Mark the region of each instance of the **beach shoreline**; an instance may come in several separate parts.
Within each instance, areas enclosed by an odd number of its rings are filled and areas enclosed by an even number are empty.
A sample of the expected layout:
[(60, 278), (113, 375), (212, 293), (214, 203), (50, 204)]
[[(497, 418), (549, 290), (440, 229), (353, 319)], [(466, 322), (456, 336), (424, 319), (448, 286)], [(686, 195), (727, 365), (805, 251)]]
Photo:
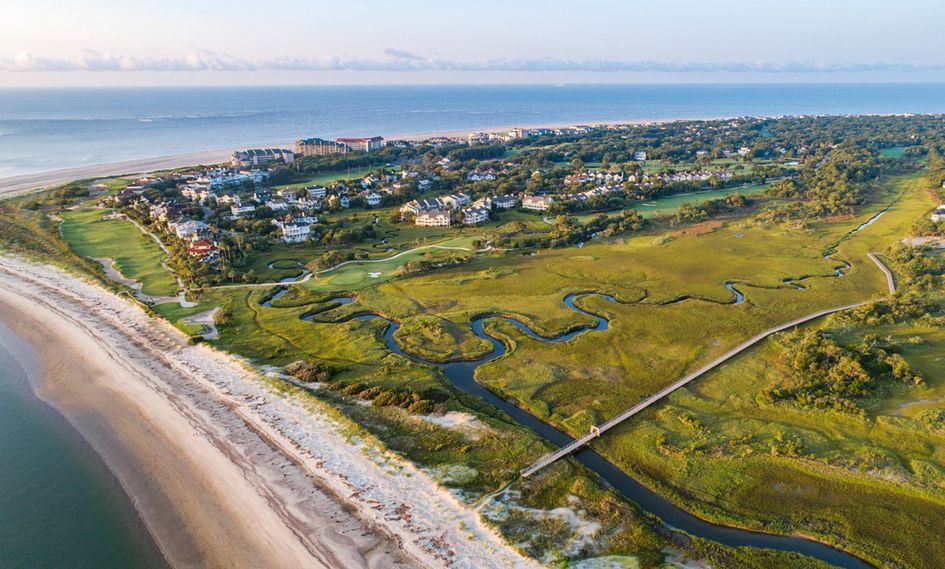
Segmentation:
[(441, 489), (427, 474), (388, 452), (370, 453), (361, 434), (354, 439), (333, 418), (275, 390), (231, 356), (205, 346), (189, 346), (175, 329), (146, 315), (140, 307), (58, 269), (0, 255), (0, 319), (33, 348), (43, 366), (43, 378), (33, 390), (70, 422), (114, 473), (171, 567), (350, 567), (405, 569), (409, 567), (538, 567), (506, 545), (478, 519), (478, 514)]
[[(136, 159), (124, 161), (83, 166), (0, 178), (0, 198), (38, 191), (77, 180), (92, 179), (123, 175), (147, 174), (151, 172), (226, 162), (234, 151), (255, 146), (245, 145), (226, 149), (210, 150), (167, 156)], [(415, 142), (437, 137), (463, 138), (472, 133), (500, 133), (516, 128), (534, 129), (541, 128), (560, 128), (582, 124), (605, 126), (647, 124), (660, 124), (685, 120), (715, 120), (711, 118), (687, 118), (683, 119), (638, 119), (540, 124), (485, 127), (418, 133), (401, 133), (384, 135), (387, 140), (406, 140)], [(294, 141), (284, 143), (259, 145), (254, 147), (276, 147), (293, 148)]]

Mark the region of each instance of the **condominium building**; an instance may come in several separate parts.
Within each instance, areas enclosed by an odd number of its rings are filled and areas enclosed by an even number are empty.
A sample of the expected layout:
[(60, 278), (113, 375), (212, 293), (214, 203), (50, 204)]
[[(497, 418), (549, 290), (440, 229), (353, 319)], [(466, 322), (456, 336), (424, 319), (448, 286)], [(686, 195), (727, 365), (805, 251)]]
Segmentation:
[(415, 225), (421, 227), (449, 227), (451, 223), (450, 214), (448, 211), (436, 210), (432, 210), (428, 211), (422, 211), (416, 214)]
[(360, 138), (340, 138), (336, 139), (336, 143), (345, 146), (351, 150), (356, 151), (362, 151), (369, 152), (383, 148), (385, 144), (384, 138), (379, 136), (374, 137)]
[(295, 145), (295, 153), (304, 156), (320, 156), (336, 154), (344, 154), (348, 152), (348, 146), (332, 141), (319, 138), (297, 139)]
[(281, 161), (285, 163), (291, 163), (294, 159), (294, 153), (289, 149), (267, 148), (265, 149), (251, 149), (234, 152), (231, 157), (231, 165), (235, 168), (248, 168), (266, 164), (276, 161)]

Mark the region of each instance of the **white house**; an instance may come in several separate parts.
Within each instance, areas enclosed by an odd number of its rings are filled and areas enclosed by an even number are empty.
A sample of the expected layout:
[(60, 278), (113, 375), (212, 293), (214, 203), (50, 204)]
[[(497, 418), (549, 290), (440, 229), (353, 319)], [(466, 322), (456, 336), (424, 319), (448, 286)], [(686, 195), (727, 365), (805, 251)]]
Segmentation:
[(285, 243), (298, 243), (303, 242), (309, 237), (311, 230), (310, 224), (300, 221), (295, 221), (283, 222), (274, 220), (273, 223), (277, 225), (281, 231), (282, 239)]
[(285, 201), (289, 203), (294, 203), (298, 201), (298, 191), (293, 188), (284, 188), (277, 191), (277, 194)]
[(647, 161), (647, 152), (643, 151), (636, 151), (634, 154), (634, 160), (637, 161)]
[(538, 196), (528, 195), (523, 197), (522, 204), (522, 208), (538, 211), (546, 211), (554, 202), (553, 198), (546, 196)]
[(931, 214), (930, 219), (934, 222), (938, 223), (939, 222), (945, 222), (945, 206), (938, 206)]
[(322, 199), (326, 197), (327, 193), (327, 188), (322, 186), (310, 186), (306, 188), (309, 199), (310, 198)]
[(318, 199), (313, 198), (309, 197), (303, 197), (298, 199), (298, 207), (304, 210), (313, 211), (320, 211), (322, 208), (322, 202)]
[(195, 236), (207, 230), (208, 227), (206, 223), (198, 220), (184, 220), (177, 222), (173, 222), (168, 225), (169, 229), (174, 232), (178, 238), (183, 239)]
[(467, 180), (472, 181), (495, 180), (496, 178), (495, 172), (492, 170), (483, 171), (477, 170), (472, 170), (467, 176)]
[(482, 223), (489, 219), (489, 210), (482, 207), (472, 207), (474, 208), (469, 208), (463, 211), (464, 216), (463, 219), (463, 223), (467, 225), (474, 225)]
[(284, 201), (280, 199), (273, 199), (266, 202), (265, 205), (275, 212), (278, 211), (284, 211), (288, 209), (288, 204)]
[(365, 200), (366, 204), (370, 207), (374, 207), (380, 204), (381, 200), (381, 195), (375, 192), (370, 192), (365, 196)]
[(503, 195), (494, 197), (492, 201), (497, 208), (502, 209), (511, 209), (515, 207), (515, 203), (516, 201), (514, 195)]
[(421, 227), (449, 227), (451, 222), (449, 212), (440, 210), (432, 210), (428, 211), (422, 211), (417, 214), (415, 220), (415, 225)]
[(255, 206), (251, 204), (241, 205), (236, 204), (231, 207), (231, 213), (234, 218), (239, 218), (246, 214), (253, 214), (255, 211)]
[(464, 193), (459, 193), (457, 194), (452, 194), (441, 198), (442, 203), (449, 209), (459, 209), (466, 205), (470, 204), (471, 200), (470, 196)]
[(339, 207), (342, 208), (348, 208), (350, 204), (350, 202), (349, 198), (345, 195), (340, 195), (339, 198)]

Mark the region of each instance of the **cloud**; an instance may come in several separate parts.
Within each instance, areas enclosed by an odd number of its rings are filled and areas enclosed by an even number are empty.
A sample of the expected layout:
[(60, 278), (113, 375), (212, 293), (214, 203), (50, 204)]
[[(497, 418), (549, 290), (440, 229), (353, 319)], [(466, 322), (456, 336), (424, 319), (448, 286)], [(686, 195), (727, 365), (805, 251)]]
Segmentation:
[(334, 71), (373, 72), (413, 72), (436, 71), (469, 72), (583, 72), (606, 73), (634, 72), (679, 73), (757, 73), (774, 74), (791, 73), (814, 74), (878, 72), (909, 72), (945, 69), (945, 65), (918, 65), (902, 62), (828, 63), (812, 61), (794, 62), (682, 62), (595, 60), (572, 60), (552, 58), (522, 58), (464, 61), (429, 58), (400, 49), (388, 48), (380, 59), (343, 58), (335, 56), (317, 58), (284, 58), (254, 59), (237, 57), (205, 50), (197, 50), (179, 57), (159, 58), (124, 56), (104, 54), (89, 50), (74, 58), (54, 58), (39, 56), (26, 52), (10, 57), (0, 57), (0, 71), (13, 72), (224, 72), (280, 71), (319, 72)]

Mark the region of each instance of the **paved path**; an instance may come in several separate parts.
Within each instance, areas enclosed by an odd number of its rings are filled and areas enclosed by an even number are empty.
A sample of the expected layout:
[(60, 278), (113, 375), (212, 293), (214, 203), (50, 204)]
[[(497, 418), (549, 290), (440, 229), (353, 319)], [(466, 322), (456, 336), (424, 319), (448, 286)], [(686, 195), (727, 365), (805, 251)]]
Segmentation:
[[(655, 394), (597, 427), (590, 433), (564, 446), (540, 459), (532, 465), (521, 472), (523, 477), (529, 477), (545, 467), (585, 446), (600, 435), (630, 418), (684, 386), (775, 333), (797, 326), (830, 314), (865, 305), (873, 301), (862, 301), (819, 311), (763, 331), (712, 361), (666, 387)], [(896, 290), (892, 272), (872, 253), (868, 253), (869, 258), (885, 273), (890, 294), (894, 294)]]

